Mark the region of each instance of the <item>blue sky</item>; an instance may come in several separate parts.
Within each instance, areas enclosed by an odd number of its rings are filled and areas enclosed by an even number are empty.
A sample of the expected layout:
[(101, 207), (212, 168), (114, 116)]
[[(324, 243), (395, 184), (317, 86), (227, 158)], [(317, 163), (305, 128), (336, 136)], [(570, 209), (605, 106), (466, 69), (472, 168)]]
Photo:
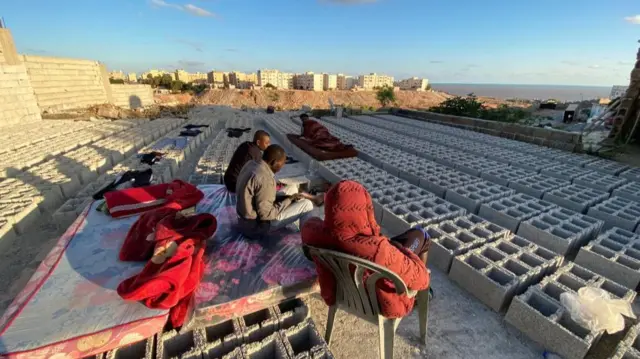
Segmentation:
[(150, 68), (184, 68), (190, 71), (231, 70), (254, 71), (260, 68), (274, 68), (295, 72), (307, 71), (356, 74), (368, 72), (388, 73), (396, 77), (421, 76), (437, 82), (599, 85), (627, 84), (640, 38), (640, 0), (483, 0), (136, 0), (6, 0), (0, 6), (0, 14), (12, 32), (20, 53), (93, 59), (106, 63), (110, 70), (141, 71)]

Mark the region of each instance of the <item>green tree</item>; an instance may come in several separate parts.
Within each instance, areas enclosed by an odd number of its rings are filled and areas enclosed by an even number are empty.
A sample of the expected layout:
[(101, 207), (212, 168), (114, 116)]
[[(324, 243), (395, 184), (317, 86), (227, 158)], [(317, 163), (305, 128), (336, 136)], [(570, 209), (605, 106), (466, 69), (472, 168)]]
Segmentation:
[(268, 89), (274, 89), (274, 90), (278, 88), (270, 83), (267, 83), (264, 87)]
[(172, 81), (170, 88), (172, 91), (173, 92), (179, 92), (183, 90), (183, 86), (185, 85), (182, 81), (176, 80), (174, 81)]
[(395, 93), (393, 88), (388, 86), (384, 86), (380, 88), (379, 88), (376, 93), (376, 98), (380, 103), (382, 107), (386, 107), (388, 104), (393, 103), (396, 101)]
[(479, 118), (484, 105), (472, 94), (467, 97), (456, 97), (450, 98), (444, 101), (437, 106), (431, 108), (430, 111), (433, 112), (457, 116), (462, 116)]
[(426, 88), (427, 91), (431, 91), (432, 89), (432, 85), (430, 84), (428, 84)]
[(111, 84), (124, 84), (124, 80), (122, 79), (118, 79), (110, 78), (109, 81)]
[(171, 75), (167, 74), (163, 74), (160, 79), (159, 82), (159, 86), (169, 89), (171, 89), (173, 80)]

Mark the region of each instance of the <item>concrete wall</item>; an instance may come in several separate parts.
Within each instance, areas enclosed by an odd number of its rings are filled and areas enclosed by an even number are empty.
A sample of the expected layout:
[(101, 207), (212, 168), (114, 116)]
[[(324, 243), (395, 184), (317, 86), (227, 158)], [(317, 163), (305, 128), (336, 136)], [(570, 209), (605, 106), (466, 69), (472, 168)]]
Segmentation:
[(153, 91), (149, 85), (110, 84), (112, 94), (113, 104), (120, 107), (130, 109), (136, 109), (136, 108), (149, 106), (154, 104)]
[(456, 116), (427, 112), (402, 109), (395, 109), (391, 112), (395, 114), (420, 120), (458, 127), (489, 134), (550, 147), (571, 151), (581, 151), (581, 135), (574, 133), (508, 123), (484, 120), (480, 119)]
[(96, 61), (64, 58), (24, 55), (22, 58), (35, 93), (41, 112), (54, 112), (62, 110), (86, 107), (109, 102), (107, 85), (105, 88), (105, 80), (108, 86), (108, 79), (103, 78), (103, 71), (106, 75), (106, 69), (102, 69), (103, 65)]

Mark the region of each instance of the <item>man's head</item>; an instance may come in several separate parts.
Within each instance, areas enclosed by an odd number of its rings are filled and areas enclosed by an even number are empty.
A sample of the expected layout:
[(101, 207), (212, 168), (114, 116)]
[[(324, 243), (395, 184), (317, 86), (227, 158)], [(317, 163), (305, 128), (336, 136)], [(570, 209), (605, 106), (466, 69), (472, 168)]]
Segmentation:
[(259, 130), (255, 132), (253, 139), (254, 144), (256, 144), (261, 151), (265, 151), (266, 148), (270, 146), (271, 142), (270, 141), (270, 136), (267, 132), (262, 130)]
[(309, 118), (308, 114), (304, 113), (306, 114), (302, 114), (301, 113), (300, 118), (303, 122), (309, 119)]
[(273, 172), (274, 174), (280, 171), (284, 165), (286, 161), (286, 153), (284, 149), (279, 145), (273, 144), (266, 148), (263, 154), (263, 161), (267, 163)]

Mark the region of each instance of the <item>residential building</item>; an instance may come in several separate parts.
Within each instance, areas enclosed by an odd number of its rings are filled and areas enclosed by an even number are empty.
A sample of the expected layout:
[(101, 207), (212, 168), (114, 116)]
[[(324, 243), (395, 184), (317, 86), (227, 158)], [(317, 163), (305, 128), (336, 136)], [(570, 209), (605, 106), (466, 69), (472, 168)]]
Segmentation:
[(616, 85), (617, 86), (613, 86), (610, 94), (610, 98), (613, 99), (624, 96), (626, 93), (628, 89), (628, 86), (624, 86)]
[(405, 79), (397, 82), (393, 85), (400, 88), (400, 90), (426, 91), (428, 85), (428, 81), (429, 80), (415, 77)]
[(338, 74), (337, 77), (337, 89), (342, 90), (349, 90), (353, 88), (353, 87), (357, 85), (358, 79), (351, 76), (346, 75), (342, 74)]
[(307, 72), (304, 74), (300, 74), (296, 75), (295, 80), (295, 88), (297, 89), (315, 91), (323, 91), (324, 87), (324, 74), (316, 74), (312, 72)]
[(290, 73), (283, 73), (278, 70), (268, 69), (258, 70), (257, 77), (257, 82), (260, 87), (264, 87), (268, 84), (274, 86), (279, 89), (289, 89), (293, 88), (294, 82), (294, 75)]
[(120, 80), (124, 80), (125, 78), (125, 74), (121, 71), (113, 71), (109, 73), (109, 78), (111, 79)]
[(336, 90), (337, 88), (337, 75), (325, 74), (323, 74), (323, 88), (325, 91), (332, 90)]
[(228, 81), (230, 85), (234, 86), (239, 89), (249, 89), (253, 87), (253, 86), (257, 84), (257, 77), (255, 73), (246, 74), (241, 72), (234, 71), (229, 73), (228, 77)]
[(127, 74), (126, 79), (129, 82), (137, 82), (137, 74), (134, 72), (132, 72)]
[(175, 78), (176, 76), (174, 72), (169, 72), (162, 70), (151, 69), (149, 71), (142, 73), (141, 78), (145, 79), (149, 78), (149, 75), (153, 78), (164, 75), (165, 74), (169, 74), (172, 76), (172, 80), (173, 80), (177, 79)]
[(207, 83), (211, 85), (212, 85), (213, 88), (224, 88), (228, 86), (230, 82), (229, 81), (228, 74), (220, 71), (215, 71), (215, 70), (207, 73)]
[(207, 74), (198, 72), (196, 73), (190, 73), (184, 70), (180, 69), (175, 71), (175, 80), (181, 81), (185, 83), (197, 82), (201, 83), (207, 81)]
[(371, 90), (377, 88), (386, 86), (393, 87), (394, 83), (394, 78), (391, 76), (383, 75), (379, 75), (375, 73), (371, 73), (367, 75), (360, 75), (358, 82), (358, 86), (366, 90)]

